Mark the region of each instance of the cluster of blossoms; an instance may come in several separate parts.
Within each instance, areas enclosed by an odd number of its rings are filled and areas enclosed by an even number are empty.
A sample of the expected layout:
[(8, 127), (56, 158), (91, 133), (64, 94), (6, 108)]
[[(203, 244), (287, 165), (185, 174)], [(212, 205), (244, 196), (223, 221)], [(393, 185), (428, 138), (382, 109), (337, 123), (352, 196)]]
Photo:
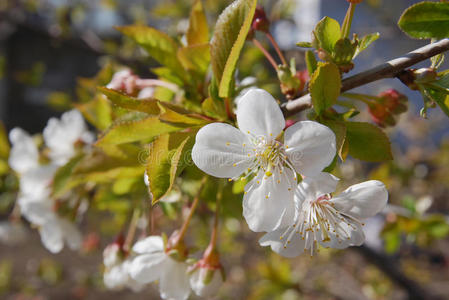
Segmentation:
[(228, 124), (214, 123), (205, 126), (198, 132), (192, 154), (193, 160), (198, 167), (209, 175), (232, 180), (243, 179), (250, 179), (245, 188), (243, 200), (243, 214), (250, 229), (256, 232), (266, 232), (259, 242), (263, 246), (271, 246), (272, 250), (286, 257), (294, 257), (306, 251), (312, 255), (322, 246), (342, 249), (349, 246), (360, 245), (364, 242), (363, 219), (373, 216), (383, 209), (388, 199), (388, 193), (383, 183), (373, 180), (351, 186), (336, 197), (332, 195), (336, 189), (338, 178), (322, 170), (332, 162), (336, 153), (335, 135), (330, 129), (316, 122), (308, 121), (297, 122), (284, 130), (286, 123), (281, 111), (274, 98), (264, 90), (252, 89), (245, 94), (238, 103), (237, 116), (238, 129)]
[(368, 104), (368, 109), (372, 119), (376, 124), (382, 127), (393, 126), (396, 124), (398, 115), (407, 111), (407, 97), (404, 95), (393, 89), (390, 89), (379, 94), (375, 101)]
[[(80, 112), (76, 110), (72, 110), (63, 114), (61, 119), (51, 118), (43, 132), (43, 151), (39, 151), (38, 145), (33, 137), (20, 128), (14, 128), (9, 135), (12, 147), (9, 159), (9, 164), (19, 177), (20, 188), (17, 201), (21, 213), (25, 219), (38, 228), (43, 245), (50, 251), (54, 253), (60, 252), (63, 248), (65, 243), (72, 249), (78, 249), (81, 245), (82, 237), (79, 231), (70, 219), (75, 219), (82, 205), (76, 205), (84, 201), (80, 199), (73, 199), (70, 193), (57, 199), (52, 198), (52, 186), (54, 175), (58, 168), (66, 164), (76, 153), (92, 143), (95, 136), (89, 132)], [(62, 211), (61, 207), (68, 207), (73, 214), (64, 217), (57, 211)]]
[(104, 263), (105, 267), (104, 280), (106, 287), (117, 290), (127, 287), (135, 291), (140, 291), (147, 284), (158, 281), (160, 294), (163, 299), (188, 299), (192, 289), (198, 296), (207, 297), (214, 296), (224, 280), (223, 270), (219, 262), (218, 255), (211, 247), (207, 249), (202, 259), (195, 264), (188, 263), (187, 256), (187, 251), (184, 245), (180, 242), (176, 231), (167, 242), (160, 236), (149, 236), (136, 242), (129, 252), (123, 249), (123, 244), (120, 240), (108, 246), (104, 252)]

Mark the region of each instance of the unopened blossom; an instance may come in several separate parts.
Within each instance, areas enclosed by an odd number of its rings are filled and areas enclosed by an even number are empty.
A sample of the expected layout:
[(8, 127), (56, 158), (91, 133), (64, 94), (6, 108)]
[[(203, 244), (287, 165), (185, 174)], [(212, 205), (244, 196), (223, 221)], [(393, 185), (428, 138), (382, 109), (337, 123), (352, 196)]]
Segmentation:
[(103, 279), (105, 286), (109, 289), (114, 290), (118, 290), (122, 289), (126, 287), (136, 292), (137, 292), (143, 289), (144, 285), (138, 282), (131, 278), (129, 274), (129, 269), (131, 260), (126, 257), (127, 253), (124, 252), (120, 243), (115, 243), (108, 245), (105, 249), (103, 253), (103, 261), (105, 268), (103, 275)]
[(119, 91), (125, 92), (128, 94), (132, 95), (136, 92), (137, 88), (136, 81), (138, 80), (138, 76), (133, 73), (130, 69), (122, 69), (114, 74), (110, 82), (106, 86), (107, 88)]
[(219, 289), (222, 285), (224, 281), (223, 273), (221, 269), (212, 269), (205, 267), (199, 267), (190, 275), (190, 283), (191, 287), (195, 294), (201, 297), (205, 297), (207, 298), (216, 295)]
[(362, 228), (364, 219), (374, 216), (385, 207), (388, 197), (388, 193), (383, 183), (373, 180), (351, 186), (340, 194), (334, 197), (330, 194), (335, 191), (338, 179), (329, 173), (322, 173), (314, 178), (305, 178), (295, 189), (296, 214), (289, 225), (266, 234), (259, 241), (262, 246), (271, 246), (272, 250), (286, 257), (294, 257), (306, 252), (312, 255), (318, 250), (319, 246), (341, 249), (351, 246), (361, 245), (365, 239), (364, 233)]
[(200, 169), (210, 175), (221, 178), (237, 179), (242, 176), (253, 178), (246, 186), (243, 201), (243, 213), (251, 231), (270, 231), (285, 226), (294, 216), (293, 190), (297, 184), (297, 172), (306, 176), (313, 176), (320, 173), (324, 168), (330, 164), (335, 155), (336, 150), (334, 133), (327, 127), (312, 121), (306, 121), (298, 122), (286, 129), (281, 139), (285, 124), (285, 120), (279, 107), (274, 98), (264, 90), (254, 89), (247, 92), (240, 101), (237, 113), (237, 121), (239, 129), (224, 123), (213, 123), (205, 126), (199, 130), (192, 152), (193, 161)]
[(90, 132), (89, 132), (86, 124), (81, 114), (78, 110), (71, 110), (63, 114), (60, 119), (54, 118), (49, 119), (47, 125), (44, 129), (43, 134), (44, 140), (46, 145), (49, 149), (49, 156), (53, 163), (57, 165), (63, 165), (69, 161), (76, 153), (76, 146), (78, 143), (85, 144), (91, 144), (94, 140), (94, 135)]
[(164, 299), (186, 300), (190, 294), (190, 288), (189, 279), (187, 273), (187, 264), (183, 261), (177, 260), (171, 257), (166, 251), (162, 237), (158, 236), (150, 236), (137, 242), (132, 249), (135, 255), (130, 265), (129, 270), (131, 277), (139, 283), (144, 284), (158, 280), (159, 284), (160, 296)]

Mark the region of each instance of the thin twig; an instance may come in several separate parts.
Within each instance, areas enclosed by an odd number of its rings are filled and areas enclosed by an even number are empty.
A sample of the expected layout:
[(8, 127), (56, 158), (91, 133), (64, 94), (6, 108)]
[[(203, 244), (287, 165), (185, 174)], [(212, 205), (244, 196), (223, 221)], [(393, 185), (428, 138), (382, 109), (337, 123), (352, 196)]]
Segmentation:
[(258, 40), (254, 39), (252, 39), (252, 41), (255, 45), (255, 46), (259, 48), (267, 59), (271, 64), (276, 71), (278, 70), (278, 66), (276, 62), (269, 52), (268, 52)]
[[(438, 42), (433, 43), (417, 49), (401, 57), (391, 60), (366, 71), (357, 74), (343, 80), (341, 91), (342, 92), (370, 83), (382, 79), (395, 77), (405, 69), (436, 55), (449, 50), (449, 39), (444, 39)], [(291, 115), (312, 107), (312, 102), (310, 94), (306, 94), (306, 95), (286, 103), (281, 106), (285, 115)]]

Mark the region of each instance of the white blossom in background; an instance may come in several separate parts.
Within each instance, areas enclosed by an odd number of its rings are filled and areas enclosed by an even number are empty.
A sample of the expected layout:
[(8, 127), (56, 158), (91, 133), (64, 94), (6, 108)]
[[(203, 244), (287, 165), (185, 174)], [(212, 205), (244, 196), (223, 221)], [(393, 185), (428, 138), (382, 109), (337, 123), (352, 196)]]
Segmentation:
[(128, 94), (133, 94), (135, 91), (137, 87), (136, 86), (136, 82), (138, 78), (130, 69), (122, 69), (115, 73), (112, 78), (110, 82), (106, 86), (107, 88), (119, 91), (125, 92)]
[(220, 123), (209, 124), (200, 129), (196, 137), (196, 141), (192, 151), (192, 158), (195, 164), (204, 172), (215, 177), (237, 179), (241, 176), (255, 176), (245, 187), (245, 192), (243, 200), (243, 214), (251, 230), (256, 231), (270, 231), (286, 226), (290, 220), (294, 217), (295, 209), (293, 198), (293, 191), (297, 184), (296, 172), (306, 176), (313, 176), (320, 173), (324, 168), (330, 164), (336, 153), (335, 135), (329, 128), (316, 122), (310, 121), (297, 122), (285, 130), (283, 143), (277, 139), (281, 134), (285, 126), (285, 119), (275, 99), (266, 91), (259, 89), (252, 89), (245, 94), (240, 101), (237, 116), (238, 129), (228, 124)]
[(146, 87), (142, 89), (138, 92), (137, 98), (140, 99), (150, 98), (154, 96), (155, 88), (153, 87)]
[(189, 296), (191, 291), (187, 269), (188, 265), (184, 262), (176, 260), (168, 255), (165, 251), (162, 237), (158, 236), (150, 236), (135, 243), (132, 249), (135, 256), (130, 264), (129, 271), (132, 278), (141, 284), (145, 284), (159, 280), (159, 288), (161, 297), (165, 299), (186, 300)]
[(224, 275), (221, 269), (212, 269), (205, 267), (200, 266), (193, 271), (190, 276), (190, 283), (191, 287), (195, 294), (201, 297), (209, 298), (216, 295), (219, 289), (222, 285), (224, 281)]
[(327, 173), (322, 173), (314, 178), (305, 178), (297, 187), (295, 191), (296, 213), (289, 225), (264, 235), (259, 242), (261, 246), (271, 246), (272, 250), (286, 257), (294, 257), (306, 252), (312, 255), (317, 251), (319, 246), (341, 249), (351, 246), (361, 245), (365, 239), (364, 233), (362, 228), (364, 219), (374, 216), (384, 208), (388, 199), (388, 193), (383, 183), (375, 180), (368, 181), (351, 186), (340, 194), (334, 197), (330, 194), (335, 191), (338, 180), (335, 176)]
[(26, 132), (19, 128), (14, 128), (9, 135), (12, 146), (8, 164), (19, 176), (20, 187), (17, 202), (24, 217), (31, 223), (38, 228), (43, 245), (52, 253), (60, 252), (65, 244), (73, 250), (80, 249), (82, 241), (82, 235), (73, 223), (58, 215), (55, 209), (55, 201), (51, 197), (51, 187), (56, 170), (70, 160), (76, 153), (76, 144), (80, 142), (87, 144), (92, 143), (94, 137), (89, 131), (80, 113), (76, 109), (63, 114), (60, 119), (53, 118), (48, 121), (43, 133), (45, 145), (49, 150), (50, 161), (46, 164), (40, 164), (39, 159), (39, 151), (32, 137)]
[(84, 144), (92, 144), (95, 138), (94, 134), (89, 132), (86, 124), (81, 114), (78, 110), (71, 110), (63, 114), (60, 119), (54, 118), (49, 119), (47, 125), (44, 129), (43, 134), (44, 140), (46, 145), (50, 151), (49, 156), (53, 163), (57, 165), (63, 165), (69, 161), (76, 153), (76, 144), (80, 142)]
[(103, 253), (103, 261), (105, 268), (103, 275), (103, 280), (105, 285), (108, 289), (115, 290), (120, 290), (126, 287), (136, 292), (141, 291), (145, 286), (134, 280), (130, 277), (129, 272), (130, 260), (124, 258), (125, 255), (121, 249), (120, 245), (117, 243), (113, 243), (106, 247)]
[(24, 225), (20, 222), (14, 221), (4, 221), (0, 223), (0, 242), (4, 244), (9, 246), (13, 246), (21, 244), (25, 242), (27, 238), (28, 234), (27, 230)]

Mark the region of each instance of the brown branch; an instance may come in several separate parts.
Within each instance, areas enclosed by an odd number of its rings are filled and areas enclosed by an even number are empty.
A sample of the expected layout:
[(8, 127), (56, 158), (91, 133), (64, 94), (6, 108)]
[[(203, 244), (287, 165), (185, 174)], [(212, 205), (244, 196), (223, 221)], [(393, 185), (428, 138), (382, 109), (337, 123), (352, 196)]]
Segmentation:
[[(382, 79), (395, 77), (403, 70), (436, 55), (449, 50), (449, 39), (444, 39), (417, 49), (405, 55), (386, 62), (373, 68), (347, 78), (342, 81), (342, 85), (341, 92), (342, 92)], [(310, 94), (307, 94), (301, 97), (283, 104), (281, 107), (285, 115), (291, 115), (312, 107), (312, 102)]]

